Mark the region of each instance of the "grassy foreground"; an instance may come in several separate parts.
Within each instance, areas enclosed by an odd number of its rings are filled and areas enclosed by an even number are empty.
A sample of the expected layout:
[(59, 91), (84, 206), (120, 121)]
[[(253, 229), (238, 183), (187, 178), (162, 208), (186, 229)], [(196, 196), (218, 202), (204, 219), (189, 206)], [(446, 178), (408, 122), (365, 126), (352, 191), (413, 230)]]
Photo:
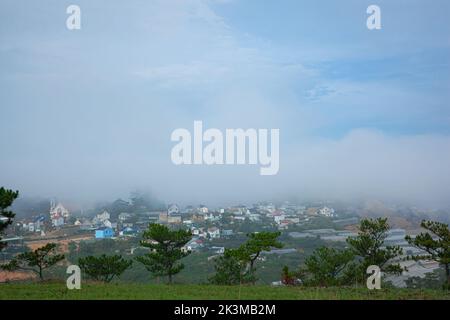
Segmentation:
[(83, 284), (81, 290), (68, 290), (64, 283), (47, 282), (49, 283), (6, 283), (0, 284), (0, 300), (50, 299), (55, 300), (91, 300), (98, 299), (105, 300), (120, 299), (151, 300), (158, 299), (175, 300), (179, 299), (218, 300), (234, 300), (238, 299), (247, 300), (281, 299), (292, 300), (331, 300), (360, 300), (385, 299), (389, 300), (408, 299), (443, 299), (450, 300), (450, 294), (441, 290), (399, 289), (384, 289), (371, 291), (363, 288), (312, 288), (290, 287), (250, 286), (225, 286), (203, 285), (170, 285), (120, 284), (101, 284), (93, 283)]

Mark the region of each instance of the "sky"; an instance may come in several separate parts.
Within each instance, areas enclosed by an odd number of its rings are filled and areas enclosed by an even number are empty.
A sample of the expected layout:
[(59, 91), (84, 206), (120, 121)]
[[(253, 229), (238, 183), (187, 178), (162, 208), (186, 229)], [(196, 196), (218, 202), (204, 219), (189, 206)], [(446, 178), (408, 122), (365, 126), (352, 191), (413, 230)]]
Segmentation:
[[(125, 197), (133, 190), (148, 190), (165, 201), (186, 204), (228, 204), (287, 197), (349, 200), (365, 198), (404, 202), (432, 207), (450, 206), (450, 44), (449, 1), (402, 0), (282, 1), (232, 0), (50, 1), (0, 0), (0, 185), (20, 190), (22, 195), (50, 197), (82, 203)], [(280, 132), (280, 168), (277, 175), (261, 176), (256, 165), (225, 166), (173, 165), (170, 156), (174, 143), (170, 140), (171, 132), (179, 127), (193, 131), (194, 120), (202, 120), (204, 128), (278, 128)], [(81, 7), (81, 30), (68, 30), (66, 9), (71, 3)], [(373, 3), (381, 8), (381, 30), (368, 30), (366, 9)]]

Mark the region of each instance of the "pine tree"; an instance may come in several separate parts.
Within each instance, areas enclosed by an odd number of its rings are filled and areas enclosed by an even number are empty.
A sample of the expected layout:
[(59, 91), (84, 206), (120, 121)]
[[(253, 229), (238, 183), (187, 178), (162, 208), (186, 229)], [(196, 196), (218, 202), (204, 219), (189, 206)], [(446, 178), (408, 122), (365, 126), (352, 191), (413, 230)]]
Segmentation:
[(231, 249), (226, 249), (224, 255), (216, 260), (216, 274), (209, 280), (212, 282), (218, 284), (255, 283), (257, 279), (255, 274), (256, 270), (256, 266), (255, 263), (263, 251), (269, 251), (273, 248), (280, 248), (284, 245), (276, 239), (280, 236), (280, 232), (260, 232), (246, 235), (250, 238), (246, 242), (237, 248)]
[(400, 265), (399, 263), (395, 263), (391, 260), (403, 254), (402, 248), (398, 246), (384, 246), (384, 242), (388, 235), (390, 228), (386, 218), (382, 218), (372, 219), (369, 218), (361, 220), (358, 235), (359, 236), (348, 238), (347, 242), (350, 246), (354, 254), (359, 258), (360, 262), (357, 268), (355, 268), (355, 277), (357, 281), (364, 281), (367, 268), (371, 265), (375, 265), (379, 267), (382, 272), (390, 274), (401, 274), (404, 269)]
[(178, 261), (185, 257), (191, 253), (182, 248), (191, 240), (192, 236), (191, 231), (181, 230), (172, 231), (166, 226), (152, 223), (144, 233), (141, 245), (150, 249), (149, 253), (143, 256), (137, 257), (136, 260), (141, 263), (155, 276), (168, 276), (168, 283), (172, 283), (172, 277), (183, 269), (184, 265)]
[(447, 224), (433, 221), (424, 221), (420, 225), (429, 232), (421, 233), (414, 238), (410, 236), (406, 236), (406, 240), (412, 245), (426, 252), (426, 254), (412, 256), (413, 259), (418, 260), (435, 260), (444, 267), (447, 279), (447, 282), (444, 286), (444, 288), (450, 289), (450, 232)]
[(263, 251), (270, 251), (274, 248), (282, 248), (283, 244), (277, 240), (281, 233), (279, 232), (258, 232), (256, 233), (252, 233), (247, 235), (249, 238), (246, 243), (243, 244), (241, 250), (242, 248), (243, 253), (247, 255), (248, 259), (249, 267), (249, 273), (254, 279), (254, 283), (256, 281), (255, 272), (255, 263), (260, 256)]
[(249, 282), (247, 270), (247, 261), (241, 261), (242, 254), (238, 251), (241, 249), (237, 248), (238, 249), (225, 249), (224, 254), (219, 256), (215, 260), (215, 269), (216, 273), (209, 280), (212, 284), (221, 285), (235, 285), (244, 283)]
[(112, 281), (114, 277), (119, 277), (124, 272), (132, 265), (132, 261), (124, 259), (120, 255), (116, 255), (108, 256), (104, 254), (98, 257), (92, 256), (85, 257), (78, 260), (78, 264), (81, 270), (93, 279), (99, 281), (107, 282), (108, 283)]
[(18, 197), (19, 193), (18, 191), (14, 191), (6, 189), (2, 186), (0, 189), (0, 251), (7, 246), (5, 242), (1, 242), (2, 236), (5, 230), (12, 222), (12, 220), (16, 215), (11, 211), (7, 209), (13, 204), (14, 200)]
[(312, 255), (306, 258), (304, 266), (301, 270), (301, 274), (303, 275), (303, 280), (306, 285), (319, 286), (333, 286), (347, 284), (348, 279), (347, 275), (353, 265), (354, 255), (351, 250), (340, 250), (333, 248), (325, 247), (317, 248)]
[(44, 246), (32, 251), (29, 251), (19, 254), (7, 264), (1, 266), (2, 270), (11, 271), (20, 270), (31, 271), (37, 274), (40, 280), (44, 280), (43, 271), (55, 265), (59, 262), (64, 259), (64, 254), (57, 254), (57, 243), (49, 243)]

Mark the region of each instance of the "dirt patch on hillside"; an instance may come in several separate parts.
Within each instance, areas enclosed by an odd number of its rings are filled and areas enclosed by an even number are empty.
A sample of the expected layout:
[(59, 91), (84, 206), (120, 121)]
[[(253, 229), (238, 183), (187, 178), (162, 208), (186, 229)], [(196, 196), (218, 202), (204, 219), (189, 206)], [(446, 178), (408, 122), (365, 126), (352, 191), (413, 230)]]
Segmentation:
[(0, 271), (0, 282), (19, 281), (30, 280), (36, 278), (36, 275), (31, 272), (27, 272), (17, 271), (12, 272)]

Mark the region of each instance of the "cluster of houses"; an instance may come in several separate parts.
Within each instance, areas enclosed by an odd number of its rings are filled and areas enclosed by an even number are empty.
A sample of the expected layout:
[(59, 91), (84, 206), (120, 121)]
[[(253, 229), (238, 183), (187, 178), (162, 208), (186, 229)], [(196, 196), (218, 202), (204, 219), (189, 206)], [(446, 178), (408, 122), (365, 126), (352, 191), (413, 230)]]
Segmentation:
[(250, 221), (255, 221), (255, 219), (260, 219), (261, 215), (273, 220), (278, 227), (279, 230), (283, 230), (287, 229), (292, 225), (300, 225), (309, 221), (313, 218), (319, 216), (332, 218), (337, 216), (334, 209), (326, 206), (318, 207), (307, 207), (286, 203), (278, 208), (272, 204), (261, 204), (251, 209), (251, 210), (258, 212), (249, 217)]
[(209, 209), (206, 205), (188, 206), (182, 209), (176, 204), (169, 205), (165, 211), (157, 211), (136, 213), (123, 212), (113, 218), (109, 212), (104, 210), (92, 217), (71, 218), (70, 212), (62, 204), (51, 201), (49, 214), (41, 214), (21, 223), (20, 227), (27, 232), (39, 233), (44, 237), (47, 230), (51, 230), (72, 227), (77, 227), (81, 232), (90, 233), (97, 239), (138, 236), (141, 231), (146, 229), (151, 222), (189, 229), (193, 233), (193, 238), (187, 245), (191, 251), (204, 247), (211, 240), (230, 237), (234, 235), (233, 225), (238, 225), (246, 221), (252, 223), (272, 224), (282, 230), (309, 220), (314, 216), (336, 217), (335, 212), (332, 208), (326, 207), (309, 208), (286, 203), (281, 206), (276, 206), (270, 203), (261, 203), (248, 207), (244, 205), (239, 205), (226, 208)]
[(171, 205), (167, 213), (160, 216), (160, 222), (165, 223), (183, 223), (189, 225), (194, 223), (209, 222), (220, 222), (224, 214), (227, 213), (233, 222), (242, 222), (247, 220), (251, 222), (260, 222), (267, 219), (275, 223), (279, 229), (287, 229), (289, 225), (298, 224), (309, 221), (311, 218), (319, 216), (328, 217), (332, 218), (337, 216), (334, 209), (326, 206), (318, 207), (313, 207), (307, 208), (303, 206), (293, 205), (287, 203), (279, 207), (269, 203), (270, 204), (257, 204), (250, 208), (244, 205), (240, 205), (227, 208), (222, 208), (215, 210), (209, 210), (206, 206), (202, 205), (196, 208), (190, 206), (185, 209), (184, 213), (181, 213), (179, 208), (175, 205)]
[(253, 222), (267, 222), (275, 224), (280, 230), (286, 229), (291, 225), (299, 224), (310, 219), (315, 216), (334, 217), (336, 216), (334, 209), (324, 206), (325, 207), (309, 208), (288, 204), (278, 207), (272, 204), (258, 204), (251, 207), (240, 205), (227, 208), (211, 209), (204, 205), (199, 205), (198, 207), (188, 206), (182, 210), (177, 204), (170, 204), (166, 211), (160, 211), (141, 213), (138, 218), (129, 213), (123, 213), (119, 214), (117, 222), (111, 222), (109, 213), (106, 211), (96, 215), (91, 221), (83, 221), (81, 225), (95, 229), (95, 237), (100, 239), (103, 238), (111, 238), (117, 236), (131, 236), (136, 235), (141, 230), (147, 228), (149, 222), (153, 222), (168, 225), (182, 227), (190, 229), (193, 235), (192, 247), (202, 247), (202, 243), (207, 239), (209, 240), (232, 236), (234, 231), (230, 228), (222, 228), (221, 222), (226, 214), (229, 223), (233, 224), (246, 221)]
[(110, 214), (106, 211), (95, 216), (92, 222), (84, 221), (90, 228), (95, 227), (95, 237), (99, 239), (106, 238), (112, 238), (116, 236), (133, 236), (138, 234), (142, 229), (146, 229), (149, 223), (152, 222), (169, 225), (175, 225), (186, 228), (191, 230), (193, 237), (190, 246), (197, 248), (202, 247), (205, 240), (216, 239), (222, 236), (229, 236), (233, 235), (233, 230), (222, 230), (217, 226), (211, 226), (207, 227), (201, 226), (203, 222), (218, 222), (222, 217), (220, 213), (214, 212), (209, 212), (208, 208), (204, 206), (200, 206), (198, 211), (192, 209), (187, 216), (185, 212), (181, 213), (179, 207), (175, 205), (170, 205), (166, 211), (150, 212), (140, 214), (140, 217), (136, 219), (133, 214), (127, 213), (121, 213), (118, 217), (118, 222), (114, 223), (110, 222)]
[(50, 205), (50, 209), (48, 214), (39, 214), (35, 216), (18, 221), (15, 225), (16, 230), (27, 233), (40, 233), (43, 237), (48, 230), (61, 228), (69, 223), (70, 215), (71, 217), (69, 210), (64, 207), (61, 203), (57, 203), (51, 200)]
[(121, 237), (135, 236), (138, 234), (139, 230), (134, 223), (128, 221), (133, 216), (128, 213), (120, 213), (118, 217), (116, 222), (112, 222), (110, 213), (105, 210), (101, 213), (96, 215), (92, 220), (84, 219), (82, 223), (85, 229), (95, 229), (95, 239), (113, 238), (118, 236)]

